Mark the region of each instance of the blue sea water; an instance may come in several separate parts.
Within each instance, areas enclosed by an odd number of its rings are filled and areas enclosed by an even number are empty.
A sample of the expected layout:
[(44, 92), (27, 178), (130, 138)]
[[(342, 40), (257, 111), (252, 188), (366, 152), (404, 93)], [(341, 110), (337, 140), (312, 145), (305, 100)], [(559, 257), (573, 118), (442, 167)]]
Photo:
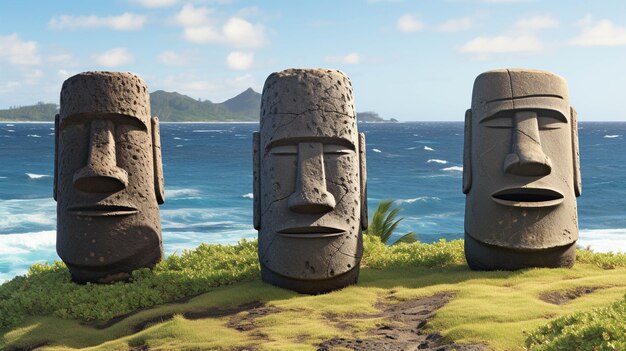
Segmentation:
[[(259, 128), (257, 124), (220, 124), (212, 123), (174, 124), (163, 123), (161, 131), (166, 194), (166, 202), (161, 208), (161, 214), (165, 252), (169, 254), (196, 247), (200, 243), (234, 243), (243, 238), (256, 238), (256, 232), (252, 226), (251, 133)], [(370, 217), (381, 199), (394, 199), (402, 209), (401, 216), (405, 217), (396, 233), (416, 232), (421, 241), (430, 242), (443, 238), (456, 239), (463, 237), (464, 196), (461, 191), (463, 126), (461, 122), (417, 122), (388, 124), (360, 124), (359, 129), (367, 135), (368, 200)], [(54, 125), (46, 123), (0, 123), (0, 282), (24, 273), (35, 262), (50, 262), (58, 258), (55, 251), (56, 204), (52, 198), (54, 146)], [(601, 251), (626, 251), (626, 122), (612, 123), (589, 122), (580, 124), (580, 141), (583, 187), (583, 196), (578, 199), (579, 221), (581, 232), (580, 244)]]

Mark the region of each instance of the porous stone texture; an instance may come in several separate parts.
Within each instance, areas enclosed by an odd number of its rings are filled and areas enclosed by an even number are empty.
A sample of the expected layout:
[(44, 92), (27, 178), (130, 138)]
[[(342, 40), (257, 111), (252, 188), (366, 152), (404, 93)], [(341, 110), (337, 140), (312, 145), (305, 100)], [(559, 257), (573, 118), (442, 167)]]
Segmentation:
[(567, 83), (563, 78), (550, 72), (524, 69), (502, 69), (485, 72), (477, 77), (474, 84), (471, 109), (466, 111), (464, 156), (463, 191), (466, 195), (465, 218), (465, 254), (471, 269), (488, 270), (504, 269), (510, 270), (528, 267), (571, 267), (575, 260), (575, 243), (578, 237), (576, 199), (581, 193), (581, 186), (576, 111), (569, 105)]
[(74, 281), (107, 283), (127, 279), (132, 270), (144, 267), (151, 267), (164, 258), (158, 204), (163, 202), (163, 182), (158, 118), (150, 118), (150, 106), (148, 90), (142, 79), (130, 73), (108, 72), (85, 72), (71, 77), (64, 82), (61, 92), (60, 114), (55, 117), (55, 177), (54, 196), (57, 201), (57, 252), (69, 269)]
[(268, 76), (263, 90), (260, 117), (260, 131), (253, 137), (254, 193), (254, 225), (259, 231), (259, 257), (263, 281), (303, 293), (322, 293), (356, 283), (362, 254), (362, 230), (367, 227), (365, 152), (364, 134), (358, 134), (352, 87), (348, 77), (340, 71), (324, 69), (288, 69)]

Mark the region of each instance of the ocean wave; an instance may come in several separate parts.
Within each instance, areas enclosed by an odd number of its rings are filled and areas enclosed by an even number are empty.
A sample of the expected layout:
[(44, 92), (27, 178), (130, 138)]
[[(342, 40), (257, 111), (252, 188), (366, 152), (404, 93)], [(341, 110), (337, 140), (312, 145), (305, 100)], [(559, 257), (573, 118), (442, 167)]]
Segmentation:
[(41, 138), (41, 136), (36, 134), (29, 134), (27, 135), (28, 137)]
[(198, 130), (192, 130), (192, 132), (197, 133), (218, 133), (227, 132), (231, 132), (230, 130), (214, 129), (206, 130), (208, 129), (200, 129)]
[(1, 176), (0, 175), (0, 179), (6, 179), (9, 177)]
[(6, 124), (5, 126), (9, 127), (13, 127), (15, 125), (13, 124)]
[(428, 146), (424, 146), (424, 150), (429, 151), (434, 151), (434, 149)]
[(25, 173), (29, 179), (35, 180), (48, 177), (52, 177), (49, 175), (38, 174), (32, 173)]
[(183, 147), (183, 145), (179, 145), (181, 144), (175, 146), (178, 148)]
[(0, 235), (0, 255), (11, 255), (26, 254), (35, 250), (48, 249), (54, 249), (56, 242), (56, 230), (49, 230), (44, 231), (16, 234), (10, 234)]
[(181, 138), (179, 137), (175, 137), (172, 139), (177, 140), (181, 140)]
[(180, 189), (166, 189), (165, 192), (165, 198), (168, 199), (186, 198), (191, 197), (196, 197), (202, 194), (201, 193), (201, 192), (196, 189), (190, 188), (182, 188)]
[(426, 162), (429, 163), (447, 164), (448, 162), (449, 161), (438, 159), (430, 159)]
[(408, 147), (410, 148), (406, 148), (406, 150), (412, 150), (417, 148), (415, 147)]
[(604, 135), (604, 138), (617, 138), (621, 136), (622, 135)]
[(253, 199), (253, 193), (249, 193), (245, 194), (241, 196), (242, 198)]
[(445, 168), (441, 169), (444, 171), (462, 172), (463, 171), (463, 167), (461, 166), (454, 166)]
[(7, 131), (7, 132), (11, 132), (12, 133), (16, 131), (11, 129), (10, 129), (8, 130)]
[(404, 204), (402, 203), (411, 204), (417, 202), (425, 202), (433, 200), (435, 201), (439, 201), (441, 199), (438, 197), (424, 196), (420, 196), (420, 197), (409, 199), (400, 199), (393, 201), (399, 204)]
[(610, 229), (586, 229), (580, 230), (579, 239), (577, 245), (584, 247), (588, 247), (596, 252), (619, 252), (626, 253), (626, 228), (612, 228)]
[(374, 152), (381, 153), (382, 151), (378, 149), (375, 148), (371, 150)]

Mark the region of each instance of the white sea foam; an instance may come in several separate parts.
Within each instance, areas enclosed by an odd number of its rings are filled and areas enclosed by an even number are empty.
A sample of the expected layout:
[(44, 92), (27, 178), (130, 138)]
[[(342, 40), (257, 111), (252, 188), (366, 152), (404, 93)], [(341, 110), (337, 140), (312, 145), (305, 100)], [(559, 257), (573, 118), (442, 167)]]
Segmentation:
[(1, 176), (0, 175), (0, 179), (6, 179), (9, 177)]
[(29, 179), (35, 180), (47, 177), (52, 177), (49, 175), (38, 174), (32, 173), (25, 173)]
[(406, 150), (412, 150), (417, 148), (415, 147), (408, 147), (410, 148), (406, 148)]
[(375, 148), (371, 150), (374, 152), (381, 153), (382, 151), (378, 149)]
[(28, 137), (41, 138), (41, 136), (36, 134), (29, 134), (27, 135)]
[(177, 140), (181, 140), (181, 138), (179, 137), (175, 137), (172, 139)]
[(605, 135), (604, 138), (617, 138), (621, 136), (622, 135)]
[(205, 129), (201, 129), (197, 130), (192, 130), (192, 132), (197, 133), (215, 133), (230, 132), (230, 130), (212, 129), (209, 130)]
[(180, 145), (176, 145), (177, 148), (182, 147), (184, 146), (182, 145), (178, 144)]
[(452, 167), (448, 167), (441, 169), (444, 171), (462, 172), (463, 171), (463, 167), (461, 166), (450, 166)]
[(180, 189), (166, 189), (165, 192), (165, 198), (168, 199), (184, 198), (195, 197), (199, 196), (201, 193), (197, 189), (189, 188), (182, 188)]
[(581, 230), (577, 244), (583, 247), (589, 247), (596, 252), (619, 252), (626, 253), (626, 228), (618, 228), (614, 229), (593, 229)]
[(53, 250), (56, 242), (56, 230), (50, 230), (48, 231), (44, 231), (28, 233), (0, 235), (0, 255), (14, 255), (30, 253), (35, 250), (49, 249)]
[(7, 131), (12, 133), (16, 131), (14, 130), (11, 129), (7, 130)]
[(420, 196), (420, 197), (408, 199), (400, 199), (395, 201), (396, 203), (401, 204), (405, 203), (407, 204), (411, 204), (419, 201), (420, 202), (427, 202), (432, 200), (437, 201), (441, 199), (437, 197), (425, 196)]
[(429, 151), (434, 151), (434, 149), (428, 146), (424, 146), (424, 150)]
[(253, 199), (253, 193), (249, 193), (242, 195), (243, 198), (252, 199)]
[(426, 162), (429, 163), (447, 164), (448, 162), (449, 161), (438, 159), (430, 159)]
[(15, 125), (13, 124), (6, 124), (7, 127), (12, 127)]

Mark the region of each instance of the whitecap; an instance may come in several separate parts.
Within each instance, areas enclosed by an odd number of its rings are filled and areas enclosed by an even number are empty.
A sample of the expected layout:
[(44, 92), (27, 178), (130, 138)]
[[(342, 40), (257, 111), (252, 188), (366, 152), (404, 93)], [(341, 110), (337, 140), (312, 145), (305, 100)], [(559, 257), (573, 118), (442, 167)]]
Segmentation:
[(0, 179), (6, 179), (9, 177), (1, 176), (0, 175)]
[(375, 148), (371, 150), (374, 152), (381, 153), (382, 151), (378, 149)]
[(444, 168), (441, 170), (446, 171), (456, 171), (461, 172), (463, 171), (463, 167), (461, 166), (453, 166), (451, 167)]
[(429, 151), (434, 151), (434, 149), (428, 146), (424, 146), (424, 150)]
[(417, 148), (415, 147), (408, 147), (410, 148), (406, 148), (406, 150), (412, 150)]
[(196, 197), (200, 195), (201, 193), (197, 189), (189, 188), (183, 188), (179, 189), (166, 189), (165, 192), (165, 198), (168, 199), (185, 198), (192, 197)]
[(176, 145), (177, 148), (183, 147), (183, 145)]
[(249, 193), (242, 195), (243, 198), (252, 199), (253, 199), (253, 193)]
[(393, 202), (395, 202), (399, 204), (408, 203), (406, 204), (411, 204), (419, 201), (422, 202), (426, 202), (432, 200), (433, 200), (437, 201), (441, 199), (437, 197), (424, 196), (420, 196), (420, 197), (408, 199), (400, 199)]
[(605, 135), (604, 138), (617, 138), (621, 136), (622, 135)]
[(438, 159), (430, 159), (426, 162), (429, 163), (447, 164), (448, 162), (449, 161)]
[(12, 133), (16, 131), (11, 129), (10, 129), (8, 130), (7, 131), (7, 132), (11, 132)]
[(15, 125), (13, 124), (6, 124), (7, 127), (12, 127)]
[(172, 139), (177, 140), (181, 140), (181, 138), (179, 137), (175, 137)]
[(626, 253), (626, 228), (613, 228), (609, 229), (594, 229), (580, 230), (579, 239), (576, 244), (584, 248), (588, 247), (595, 252), (619, 252)]
[(192, 130), (192, 132), (197, 133), (215, 133), (230, 132), (229, 130), (213, 129), (208, 130), (204, 129), (199, 129), (201, 130)]
[(29, 134), (26, 136), (36, 138), (41, 138), (41, 136), (36, 134)]
[(56, 230), (50, 230), (46, 231), (16, 234), (10, 234), (0, 235), (0, 255), (8, 255), (27, 254), (34, 250), (48, 249), (53, 250), (56, 243)]
[(47, 177), (52, 177), (49, 175), (38, 174), (32, 173), (25, 173), (28, 177), (30, 179), (35, 180)]

